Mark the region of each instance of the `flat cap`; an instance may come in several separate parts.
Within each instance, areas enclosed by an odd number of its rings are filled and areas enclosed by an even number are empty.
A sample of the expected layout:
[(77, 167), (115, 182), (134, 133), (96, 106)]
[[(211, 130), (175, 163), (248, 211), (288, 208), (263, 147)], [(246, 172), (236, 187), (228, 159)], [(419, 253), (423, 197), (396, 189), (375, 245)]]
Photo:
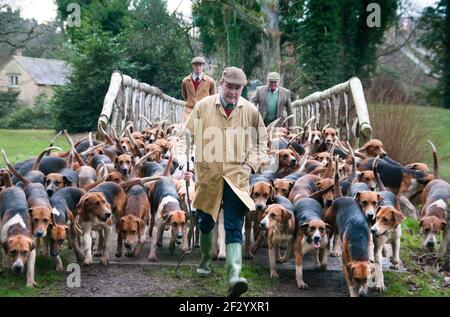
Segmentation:
[(199, 56), (195, 57), (194, 57), (191, 62), (191, 64), (198, 63), (205, 64), (205, 59), (203, 57)]
[(222, 75), (222, 79), (226, 82), (232, 84), (240, 85), (245, 86), (247, 83), (247, 79), (245, 73), (240, 69), (236, 67), (227, 67), (229, 68), (225, 68)]
[(267, 80), (270, 81), (279, 81), (280, 79), (280, 74), (276, 72), (270, 72), (267, 76)]

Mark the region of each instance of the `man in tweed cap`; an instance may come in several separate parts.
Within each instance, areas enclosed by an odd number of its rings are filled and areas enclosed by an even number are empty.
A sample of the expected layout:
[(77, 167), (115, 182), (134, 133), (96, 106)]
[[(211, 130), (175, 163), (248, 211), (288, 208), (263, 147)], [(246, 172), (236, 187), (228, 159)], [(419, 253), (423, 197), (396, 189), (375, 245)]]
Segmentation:
[[(276, 72), (270, 72), (267, 77), (267, 84), (263, 86), (258, 87), (255, 95), (251, 98), (251, 102), (257, 106), (266, 126), (279, 117), (283, 119), (276, 126), (280, 126), (285, 118), (293, 113), (291, 105), (291, 94), (289, 90), (280, 86), (280, 75)], [(292, 118), (290, 118), (288, 124), (290, 128), (294, 123)]]
[(185, 103), (184, 117), (184, 121), (186, 121), (196, 103), (205, 97), (216, 93), (216, 86), (214, 80), (210, 77), (204, 74), (204, 67), (205, 61), (203, 57), (198, 56), (193, 58), (191, 62), (193, 72), (184, 78), (182, 82), (182, 93)]
[[(239, 296), (247, 290), (247, 280), (240, 276), (242, 265), (242, 230), (246, 213), (250, 210), (255, 210), (255, 205), (249, 193), (249, 177), (251, 173), (258, 171), (260, 166), (267, 158), (267, 133), (262, 119), (257, 109), (248, 101), (240, 96), (247, 81), (246, 75), (241, 69), (234, 67), (227, 67), (223, 72), (220, 93), (205, 98), (198, 102), (184, 126), (190, 132), (192, 143), (196, 143), (194, 168), (196, 181), (195, 186), (196, 194), (193, 204), (199, 217), (201, 260), (196, 272), (202, 276), (211, 276), (211, 270), (213, 229), (218, 217), (219, 211), (223, 208), (226, 250), (226, 268), (229, 281), (229, 288), (230, 296)], [(182, 156), (185, 152), (185, 145), (181, 141), (177, 158)], [(192, 175), (191, 171), (186, 171), (183, 176), (187, 180), (191, 179)], [(186, 161), (188, 157), (181, 160)]]

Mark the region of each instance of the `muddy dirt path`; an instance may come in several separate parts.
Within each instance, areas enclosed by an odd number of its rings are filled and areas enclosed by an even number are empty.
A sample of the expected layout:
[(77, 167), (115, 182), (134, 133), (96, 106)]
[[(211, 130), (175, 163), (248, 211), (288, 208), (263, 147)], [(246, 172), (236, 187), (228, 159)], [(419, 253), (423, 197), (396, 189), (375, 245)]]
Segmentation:
[[(161, 277), (158, 266), (135, 266), (114, 264), (107, 268), (96, 265), (82, 268), (82, 277), (81, 288), (70, 288), (66, 287), (62, 289), (61, 296), (88, 297), (104, 296), (111, 297), (133, 297), (150, 296), (154, 297), (167, 296), (226, 296), (203, 287), (203, 278), (177, 278), (171, 273)], [(320, 272), (304, 271), (304, 279), (308, 282), (309, 290), (300, 290), (296, 288), (293, 271), (288, 270), (279, 270), (280, 277), (274, 287), (267, 288), (257, 296), (271, 297), (347, 297), (347, 288), (341, 272), (333, 271)], [(252, 281), (249, 280), (250, 290), (252, 290)], [(192, 272), (196, 268), (192, 266)]]
[[(148, 262), (147, 257), (149, 253), (149, 243), (146, 243), (144, 250), (137, 258), (129, 258), (124, 256), (118, 259), (114, 255), (116, 244), (114, 240), (110, 251), (111, 261), (109, 267), (104, 267), (99, 264), (99, 258), (94, 257), (94, 264), (88, 268), (81, 264), (81, 287), (67, 288), (65, 281), (61, 281), (61, 296), (77, 296), (88, 297), (95, 296), (130, 297), (147, 296), (226, 296), (224, 269), (217, 270), (214, 274), (215, 282), (224, 283), (223, 292), (209, 289), (210, 285), (203, 279), (195, 276), (195, 267), (200, 259), (200, 250), (197, 248), (182, 261), (182, 278), (176, 276), (175, 267), (182, 254), (178, 248), (172, 256), (168, 250), (168, 238), (165, 234), (163, 247), (158, 249), (159, 263)], [(305, 255), (304, 266), (304, 280), (309, 286), (308, 290), (298, 290), (295, 281), (295, 268), (293, 259), (286, 263), (277, 265), (280, 277), (276, 282), (264, 283), (269, 280), (268, 271), (268, 258), (266, 249), (260, 249), (253, 260), (244, 260), (244, 266), (260, 268), (265, 276), (257, 276), (258, 283), (253, 283), (250, 277), (249, 282), (249, 291), (246, 296), (283, 297), (335, 297), (348, 296), (348, 290), (342, 274), (342, 269), (340, 257), (336, 258), (330, 257), (328, 271), (320, 271), (314, 270), (311, 255)], [(214, 261), (213, 266), (220, 268), (224, 266), (224, 261)], [(390, 263), (385, 259), (383, 266), (387, 271)], [(71, 252), (69, 261), (76, 262)], [(404, 266), (400, 269), (404, 271)]]

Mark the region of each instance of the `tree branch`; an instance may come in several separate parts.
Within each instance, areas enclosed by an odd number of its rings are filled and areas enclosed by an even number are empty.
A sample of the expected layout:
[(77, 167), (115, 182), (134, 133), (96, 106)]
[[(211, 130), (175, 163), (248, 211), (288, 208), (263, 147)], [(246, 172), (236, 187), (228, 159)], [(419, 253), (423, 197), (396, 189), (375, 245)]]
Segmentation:
[(384, 56), (390, 55), (397, 52), (407, 45), (414, 35), (421, 24), (420, 21), (410, 33), (404, 42), (398, 46), (394, 48), (390, 51), (383, 53), (377, 54), (376, 57), (377, 58)]
[[(20, 17), (11, 15), (10, 12), (0, 12), (1, 19), (0, 26), (0, 43), (4, 43), (12, 47), (19, 48), (24, 48), (28, 51), (33, 51), (28, 47), (27, 43), (43, 34), (43, 32), (39, 32), (38, 29), (39, 25), (33, 24), (29, 30), (24, 29), (24, 21)], [(8, 6), (3, 5), (0, 8), (1, 9)]]

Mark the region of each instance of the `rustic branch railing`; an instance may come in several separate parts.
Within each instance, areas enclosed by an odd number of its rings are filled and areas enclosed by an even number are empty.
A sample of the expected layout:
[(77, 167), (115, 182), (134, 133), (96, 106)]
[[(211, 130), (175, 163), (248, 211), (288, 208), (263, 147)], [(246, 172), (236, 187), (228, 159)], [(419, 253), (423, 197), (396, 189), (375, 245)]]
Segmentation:
[[(104, 100), (103, 108), (98, 121), (98, 138), (103, 139), (102, 129), (108, 133), (113, 129), (118, 134), (130, 120), (136, 130), (142, 131), (148, 124), (141, 116), (148, 118), (151, 122), (157, 122), (166, 119), (172, 123), (182, 123), (183, 119), (184, 101), (176, 99), (164, 94), (160, 89), (138, 81), (117, 71), (112, 74), (109, 88)], [(353, 147), (357, 143), (364, 143), (371, 138), (372, 133), (367, 106), (364, 96), (361, 82), (356, 76), (348, 81), (337, 85), (324, 91), (314, 93), (301, 100), (297, 100), (292, 103), (294, 113), (296, 117), (297, 124), (302, 125), (314, 115), (320, 128), (328, 124), (338, 130), (341, 140), (349, 140)]]
[(147, 126), (147, 122), (141, 118), (141, 115), (153, 122), (160, 121), (166, 119), (171, 123), (182, 123), (183, 117), (184, 101), (176, 99), (164, 94), (160, 89), (138, 81), (116, 70), (112, 75), (109, 88), (104, 100), (102, 112), (98, 120), (98, 138), (103, 138), (100, 127), (110, 134), (112, 128), (118, 134), (125, 126), (128, 121), (132, 122), (135, 129), (141, 131)]
[(344, 83), (342, 83), (321, 92), (316, 92), (303, 99), (294, 101), (292, 105), (296, 120), (299, 125), (303, 126), (307, 120), (314, 116), (319, 123), (319, 127), (323, 127), (327, 124), (337, 129), (341, 140), (348, 140), (354, 147), (357, 142), (361, 145), (369, 140), (372, 136), (372, 132), (367, 105), (365, 99), (361, 82), (356, 76)]

